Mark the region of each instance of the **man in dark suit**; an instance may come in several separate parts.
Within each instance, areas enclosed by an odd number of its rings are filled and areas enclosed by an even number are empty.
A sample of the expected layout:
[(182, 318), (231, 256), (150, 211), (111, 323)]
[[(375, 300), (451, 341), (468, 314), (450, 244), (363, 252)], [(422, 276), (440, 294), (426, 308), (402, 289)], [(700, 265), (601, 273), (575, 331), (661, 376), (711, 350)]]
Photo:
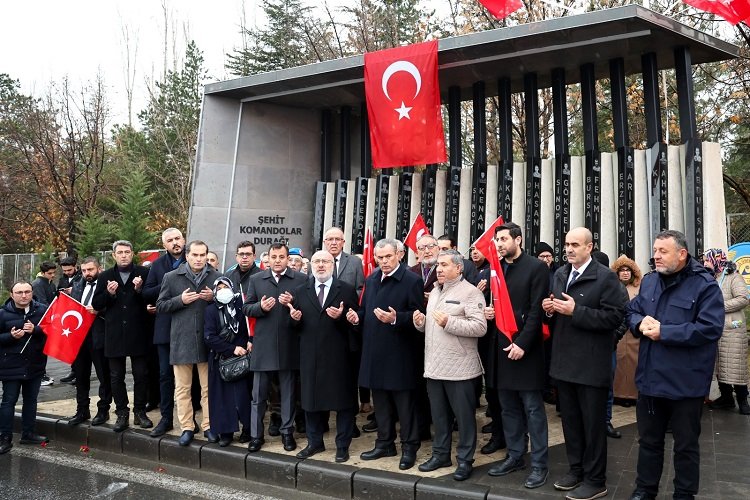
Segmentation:
[(71, 297), (83, 304), (89, 312), (97, 315), (88, 332), (72, 366), (76, 380), (76, 397), (77, 409), (75, 414), (68, 419), (68, 424), (72, 426), (78, 425), (91, 418), (89, 405), (90, 401), (89, 394), (92, 363), (99, 383), (97, 413), (90, 425), (100, 425), (109, 420), (109, 412), (112, 399), (109, 365), (104, 355), (105, 321), (91, 305), (94, 292), (96, 288), (101, 268), (99, 262), (96, 257), (86, 257), (82, 262), (80, 268), (83, 279), (77, 280), (72, 286)]
[(155, 314), (153, 343), (157, 349), (159, 365), (160, 412), (161, 419), (151, 432), (151, 437), (158, 437), (173, 429), (174, 399), (175, 386), (173, 369), (169, 362), (170, 354), (170, 340), (171, 314), (164, 312), (156, 312), (156, 304), (165, 274), (178, 268), (185, 260), (184, 252), (185, 240), (180, 230), (176, 228), (168, 228), (162, 232), (162, 239), (163, 245), (167, 252), (154, 261), (143, 289), (143, 297), (147, 302), (149, 311)]
[(243, 241), (237, 244), (235, 257), (237, 265), (230, 271), (224, 274), (232, 281), (235, 293), (241, 293), (244, 301), (248, 290), (250, 277), (255, 274), (260, 273), (261, 269), (255, 264), (255, 245), (249, 241)]
[(343, 252), (345, 240), (343, 231), (337, 227), (332, 227), (325, 232), (324, 237), (324, 249), (328, 251), (334, 258), (334, 277), (340, 280), (348, 283), (355, 287), (357, 294), (361, 294), (364, 283), (363, 265), (360, 258)]
[[(479, 280), (478, 277), (478, 271), (473, 261), (463, 257), (463, 267), (462, 276), (471, 284), (476, 286)], [(437, 238), (437, 242), (439, 247), (439, 251), (458, 250), (456, 240), (448, 234), (445, 234)]]
[(112, 245), (116, 265), (100, 274), (92, 301), (93, 308), (100, 314), (105, 313), (105, 330), (104, 353), (109, 363), (113, 398), (115, 402), (117, 418), (114, 428), (114, 432), (120, 432), (129, 427), (129, 401), (125, 383), (126, 357), (130, 356), (134, 385), (134, 424), (146, 429), (154, 426), (145, 411), (147, 396), (147, 357), (149, 340), (146, 313), (146, 302), (141, 293), (148, 274), (148, 269), (133, 264), (134, 253), (131, 243), (125, 240), (118, 240)]
[(611, 373), (611, 356), (613, 341), (613, 331), (622, 323), (627, 295), (613, 272), (592, 259), (593, 239), (588, 228), (580, 227), (568, 231), (565, 240), (565, 250), (568, 263), (555, 273), (550, 297), (543, 300), (542, 306), (550, 325), (553, 342), (550, 376), (557, 380), (563, 431), (570, 470), (566, 475), (554, 483), (556, 489), (568, 492), (566, 497), (571, 500), (598, 498), (607, 495), (606, 480), (607, 450), (606, 409)]
[(380, 272), (373, 273), (366, 281), (359, 312), (350, 309), (347, 313), (347, 320), (354, 325), (361, 325), (363, 336), (362, 360), (360, 369), (359, 384), (372, 390), (378, 429), (378, 435), (374, 449), (361, 454), (362, 460), (372, 460), (396, 455), (395, 438), (395, 416), (398, 415), (401, 433), (402, 453), (399, 468), (405, 470), (413, 467), (420, 444), (414, 394), (418, 382), (422, 377), (414, 361), (423, 356), (423, 352), (418, 352), (416, 338), (419, 334), (413, 324), (413, 314), (416, 309), (424, 312), (424, 289), (422, 279), (399, 262), (399, 241), (387, 238), (377, 242), (374, 249), (375, 258), (380, 267)]
[(424, 235), (416, 241), (418, 254), (417, 256), (419, 263), (409, 268), (413, 272), (417, 274), (422, 278), (424, 297), (424, 303), (427, 303), (429, 296), (437, 280), (435, 269), (440, 249), (436, 238), (430, 235)]
[(488, 471), (490, 476), (501, 476), (525, 468), (523, 457), (526, 447), (526, 435), (527, 429), (531, 445), (531, 471), (524, 483), (525, 488), (538, 488), (545, 484), (548, 476), (548, 427), (542, 394), (545, 378), (541, 304), (548, 291), (548, 269), (542, 262), (522, 251), (522, 229), (512, 221), (495, 227), (495, 239), (518, 330), (512, 337), (512, 342), (502, 333), (497, 339), (499, 352), (495, 385), (499, 391), (499, 399), (502, 409), (503, 427), (507, 444), (507, 457)]
[(295, 413), (295, 377), (300, 367), (299, 336), (292, 328), (288, 308), (293, 299), (292, 291), (305, 284), (308, 280), (307, 275), (288, 269), (289, 249), (284, 243), (273, 243), (269, 249), (269, 270), (251, 276), (249, 283), (246, 300), (243, 307), (243, 313), (247, 316), (256, 318), (255, 333), (250, 369), (254, 372), (251, 417), (251, 439), (247, 449), (251, 452), (259, 451), (264, 443), (264, 431), (263, 420), (266, 410), (271, 377), (277, 371), (279, 379), (281, 402), (281, 422), (280, 431), (285, 451), (292, 451), (297, 447), (293, 436)]
[(311, 258), (313, 279), (294, 291), (294, 306), (289, 309), (300, 335), (300, 363), (301, 401), (305, 414), (308, 445), (297, 454), (297, 458), (308, 458), (324, 450), (323, 435), (330, 411), (337, 411), (336, 462), (346, 462), (349, 458), (349, 448), (353, 435), (357, 406), (352, 345), (351, 327), (345, 317), (344, 311), (358, 308), (358, 297), (353, 285), (333, 277), (334, 258), (328, 251), (318, 251)]

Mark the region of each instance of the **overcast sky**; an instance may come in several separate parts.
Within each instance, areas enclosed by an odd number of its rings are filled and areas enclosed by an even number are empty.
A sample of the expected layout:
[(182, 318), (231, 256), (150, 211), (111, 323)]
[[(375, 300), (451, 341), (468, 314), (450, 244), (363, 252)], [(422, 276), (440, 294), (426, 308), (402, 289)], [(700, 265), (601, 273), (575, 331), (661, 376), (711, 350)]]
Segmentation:
[[(114, 123), (126, 122), (125, 75), (125, 54), (122, 30), (126, 25), (138, 42), (135, 113), (144, 106), (146, 91), (145, 81), (161, 75), (163, 52), (164, 15), (161, 0), (11, 0), (3, 3), (0, 21), (0, 73), (7, 73), (13, 78), (21, 81), (23, 92), (41, 94), (51, 81), (58, 81), (67, 74), (75, 86), (94, 79), (100, 70), (107, 85)], [(240, 43), (239, 28), (243, 0), (164, 0), (177, 34), (178, 57), (184, 54), (186, 28), (204, 54), (206, 65), (214, 80), (225, 79), (224, 54)], [(260, 0), (244, 0), (248, 24), (254, 22)]]

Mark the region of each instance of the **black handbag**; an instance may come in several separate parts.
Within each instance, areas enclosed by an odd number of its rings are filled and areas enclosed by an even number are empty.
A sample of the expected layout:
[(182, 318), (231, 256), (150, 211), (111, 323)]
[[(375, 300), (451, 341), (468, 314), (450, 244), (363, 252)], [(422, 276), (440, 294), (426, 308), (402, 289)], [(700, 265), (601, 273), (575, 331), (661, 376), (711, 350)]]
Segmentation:
[(251, 373), (250, 366), (250, 361), (251, 353), (249, 352), (244, 355), (225, 358), (220, 356), (219, 361), (219, 374), (222, 380), (226, 382), (231, 382), (239, 380), (246, 377)]

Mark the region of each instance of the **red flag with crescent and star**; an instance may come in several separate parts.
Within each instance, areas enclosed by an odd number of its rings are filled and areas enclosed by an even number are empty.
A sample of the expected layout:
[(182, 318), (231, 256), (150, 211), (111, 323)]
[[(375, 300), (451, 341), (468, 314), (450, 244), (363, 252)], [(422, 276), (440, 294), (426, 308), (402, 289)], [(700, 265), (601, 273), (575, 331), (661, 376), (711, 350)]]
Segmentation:
[(404, 241), (404, 245), (411, 249), (412, 251), (417, 252), (417, 241), (422, 237), (430, 234), (429, 230), (420, 212), (415, 219)]
[(701, 10), (718, 15), (733, 25), (737, 25), (741, 22), (746, 21), (750, 18), (750, 1), (746, 0), (682, 0), (687, 4)]
[(521, 8), (523, 4), (521, 0), (478, 0), (492, 15), (498, 19), (503, 19)]
[(69, 364), (73, 363), (96, 316), (88, 311), (84, 305), (66, 294), (60, 293), (52, 302), (39, 323), (39, 327), (43, 330), (47, 337), (43, 352), (47, 355)]
[(374, 257), (374, 246), (371, 228), (368, 226), (366, 230), (363, 251), (363, 255), (362, 259), (363, 265), (363, 273), (365, 278), (369, 277), (376, 267)]
[(504, 222), (502, 216), (493, 222), (489, 227), (477, 240), (474, 244), (474, 247), (484, 254), (489, 261), (491, 270), (490, 285), (493, 306), (495, 313), (495, 322), (499, 331), (508, 338), (511, 343), (513, 342), (513, 336), (518, 330), (512, 305), (502, 269), (501, 268), (494, 239), (495, 229), (498, 225), (502, 225)]
[(442, 120), (437, 58), (438, 41), (421, 43), (364, 54), (364, 78), (366, 99), (369, 122), (373, 168), (386, 168), (446, 162), (446, 152)]

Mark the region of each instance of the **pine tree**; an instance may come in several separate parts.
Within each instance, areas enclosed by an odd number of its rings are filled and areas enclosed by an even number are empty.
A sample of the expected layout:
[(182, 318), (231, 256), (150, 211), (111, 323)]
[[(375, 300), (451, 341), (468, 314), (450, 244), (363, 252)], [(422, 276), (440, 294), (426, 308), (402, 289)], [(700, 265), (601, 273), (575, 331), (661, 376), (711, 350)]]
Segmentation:
[(115, 226), (118, 239), (124, 239), (130, 241), (133, 245), (133, 250), (136, 252), (153, 247), (156, 243), (156, 233), (148, 230), (154, 194), (150, 190), (150, 183), (143, 169), (134, 169), (125, 176), (121, 199), (116, 202), (118, 214)]
[(81, 219), (79, 225), (74, 241), (75, 249), (80, 259), (90, 256), (95, 256), (101, 251), (107, 249), (112, 240), (111, 229), (100, 212), (96, 211), (92, 211)]

